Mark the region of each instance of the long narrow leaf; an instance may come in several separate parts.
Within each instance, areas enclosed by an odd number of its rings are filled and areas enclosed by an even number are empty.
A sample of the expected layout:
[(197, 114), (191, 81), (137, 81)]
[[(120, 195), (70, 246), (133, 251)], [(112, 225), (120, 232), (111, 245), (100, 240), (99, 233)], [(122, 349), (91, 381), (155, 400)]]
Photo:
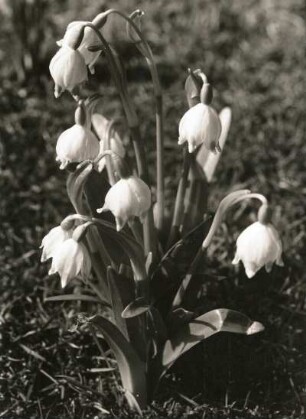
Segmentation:
[(110, 306), (108, 302), (106, 301), (101, 301), (101, 299), (93, 296), (81, 294), (69, 294), (65, 295), (59, 295), (48, 297), (44, 299), (45, 302), (60, 301), (80, 301), (95, 302), (100, 303), (104, 305), (109, 307)]
[(227, 309), (216, 309), (204, 314), (193, 320), (188, 324), (181, 327), (179, 331), (166, 341), (162, 355), (162, 361), (163, 373), (184, 353), (201, 341), (217, 333), (226, 331), (227, 332), (238, 333), (248, 335), (260, 332), (264, 329), (263, 325), (261, 323), (252, 321), (246, 316), (239, 312)]
[(126, 321), (121, 315), (124, 308), (124, 304), (121, 297), (120, 292), (117, 285), (117, 275), (116, 271), (109, 266), (107, 270), (108, 287), (109, 287), (112, 306), (114, 318), (116, 324), (120, 330), (127, 340), (129, 340), (128, 332), (127, 327)]
[[(135, 409), (138, 411), (146, 407), (147, 399), (146, 379), (145, 370), (145, 364), (140, 359), (131, 345), (116, 326), (104, 317), (98, 315), (93, 318), (89, 322), (101, 332), (113, 351), (117, 361), (123, 386), (126, 391), (125, 395), (131, 408)], [(132, 397), (129, 396), (131, 392)]]

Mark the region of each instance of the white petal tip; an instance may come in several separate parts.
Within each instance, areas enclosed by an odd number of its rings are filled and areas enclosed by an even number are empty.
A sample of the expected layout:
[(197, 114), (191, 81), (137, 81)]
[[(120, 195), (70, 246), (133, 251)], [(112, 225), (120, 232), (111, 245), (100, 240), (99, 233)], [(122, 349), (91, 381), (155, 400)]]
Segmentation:
[(252, 270), (246, 269), (245, 271), (246, 275), (249, 279), (255, 276), (256, 272)]
[(255, 321), (248, 327), (246, 334), (249, 335), (255, 334), (260, 332), (264, 330), (265, 329), (264, 325), (259, 322)]

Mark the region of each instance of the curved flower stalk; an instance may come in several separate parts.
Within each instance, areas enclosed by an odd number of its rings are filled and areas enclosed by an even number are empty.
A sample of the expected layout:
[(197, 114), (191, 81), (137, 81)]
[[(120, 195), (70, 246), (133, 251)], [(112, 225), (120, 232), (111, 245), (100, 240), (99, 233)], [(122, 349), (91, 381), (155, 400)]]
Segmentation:
[(56, 151), (57, 155), (56, 160), (61, 162), (60, 169), (65, 169), (69, 163), (79, 163), (85, 160), (92, 160), (96, 158), (99, 153), (100, 146), (98, 141), (94, 135), (86, 126), (86, 114), (82, 103), (80, 103), (76, 111), (76, 124), (62, 133), (58, 139), (56, 147)]
[(149, 209), (151, 205), (151, 193), (149, 187), (139, 178), (135, 176), (129, 176), (118, 181), (108, 192), (105, 198), (105, 203), (103, 207), (97, 210), (98, 213), (109, 210), (112, 212), (116, 220), (117, 231), (120, 231), (127, 222), (136, 216), (143, 220), (146, 213)]

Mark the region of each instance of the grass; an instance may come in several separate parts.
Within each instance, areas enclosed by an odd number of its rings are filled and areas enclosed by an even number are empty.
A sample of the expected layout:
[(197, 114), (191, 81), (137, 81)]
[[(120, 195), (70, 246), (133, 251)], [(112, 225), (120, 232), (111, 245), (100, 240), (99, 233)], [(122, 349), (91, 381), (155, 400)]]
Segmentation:
[[(139, 6), (145, 10), (144, 28), (155, 52), (165, 93), (167, 188), (167, 204), (170, 210), (180, 169), (181, 156), (177, 146), (177, 125), (186, 108), (183, 87), (187, 67), (203, 69), (215, 86), (214, 106), (219, 110), (227, 104), (233, 110), (233, 126), (212, 186), (209, 206), (212, 211), (222, 196), (235, 187), (247, 187), (267, 195), (274, 209), (274, 221), (283, 239), (286, 267), (273, 270), (272, 275), (261, 273), (251, 280), (230, 265), (238, 232), (256, 216), (248, 207), (233, 212), (214, 241), (203, 287), (207, 309), (222, 306), (240, 310), (266, 325), (265, 333), (248, 338), (227, 335), (217, 336), (198, 346), (178, 363), (163, 380), (157, 400), (145, 413), (145, 417), (244, 418), (303, 418), (306, 399), (305, 323), (306, 319), (305, 208), (306, 154), (304, 112), (305, 60), (303, 46), (305, 26), (302, 16), (306, 11), (302, 0), (284, 1), (215, 1), (193, 2), (114, 2), (129, 11)], [(53, 86), (47, 71), (47, 63), (56, 48), (50, 39), (46, 39), (40, 74), (27, 73), (27, 82), (6, 66), (4, 55), (0, 57), (3, 67), (0, 90), (1, 186), (2, 193), (1, 208), (2, 217), (0, 267), (1, 276), (0, 311), (0, 418), (50, 418), (135, 417), (126, 407), (114, 362), (110, 353), (108, 365), (101, 357), (88, 331), (80, 327), (74, 330), (77, 312), (94, 312), (99, 308), (91, 303), (44, 303), (45, 296), (59, 293), (59, 280), (47, 277), (47, 267), (40, 264), (39, 242), (46, 232), (72, 210), (65, 193), (65, 175), (57, 169), (54, 159), (54, 149), (59, 133), (71, 124), (74, 105), (67, 94), (57, 102), (53, 97)], [(148, 71), (135, 52), (122, 39), (123, 35), (116, 27), (107, 33), (125, 57), (131, 93), (138, 108), (152, 172), (154, 161), (152, 103)], [(68, 2), (68, 6), (49, 5), (48, 28), (55, 40), (59, 38), (65, 25), (74, 18), (83, 17), (81, 10), (68, 11), (73, 2)], [(122, 115), (106, 66), (101, 59), (97, 71), (106, 114)], [(96, 6), (92, 5), (84, 9), (84, 17), (92, 17)], [(6, 40), (11, 33), (9, 19), (3, 29)], [(17, 40), (13, 37), (16, 54), (18, 59)], [(7, 52), (12, 44), (5, 45)]]

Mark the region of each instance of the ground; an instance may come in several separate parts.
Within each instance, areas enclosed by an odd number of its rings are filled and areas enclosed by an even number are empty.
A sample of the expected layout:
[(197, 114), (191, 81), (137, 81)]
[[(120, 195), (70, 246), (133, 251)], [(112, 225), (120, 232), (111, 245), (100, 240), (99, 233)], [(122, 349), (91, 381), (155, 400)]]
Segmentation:
[[(54, 158), (57, 136), (73, 122), (74, 103), (67, 93), (59, 101), (53, 98), (53, 84), (48, 72), (48, 63), (56, 49), (55, 40), (59, 40), (69, 20), (92, 18), (102, 8), (119, 7), (132, 12), (137, 6), (145, 10), (143, 26), (155, 54), (165, 96), (167, 206), (170, 210), (180, 170), (181, 154), (177, 146), (177, 125), (187, 107), (183, 89), (187, 68), (202, 68), (215, 87), (214, 107), (219, 110), (226, 105), (231, 107), (234, 116), (231, 131), (211, 188), (209, 209), (213, 211), (221, 197), (234, 188), (246, 187), (266, 195), (273, 206), (273, 222), (282, 237), (285, 268), (275, 268), (270, 276), (263, 272), (248, 281), (242, 269), (235, 270), (231, 265), (237, 235), (255, 216), (255, 212), (246, 206), (229, 215), (212, 246), (205, 286), (208, 306), (239, 309), (265, 325), (265, 332), (255, 336), (219, 335), (198, 346), (178, 363), (163, 380), (156, 400), (143, 416), (149, 418), (167, 417), (222, 418), (303, 418), (306, 400), (305, 318), (306, 276), (305, 249), (306, 239), (305, 216), (306, 153), (304, 111), (305, 61), (303, 44), (305, 37), (305, 5), (302, 0), (249, 0), (176, 2), (118, 1), (97, 6), (92, 2), (58, 2), (42, 1), (41, 19), (26, 18), (12, 19), (10, 3), (6, 2), (2, 39), (0, 95), (1, 214), (2, 218), (0, 266), (1, 277), (0, 312), (0, 418), (50, 418), (135, 417), (124, 403), (118, 375), (112, 357), (106, 365), (86, 328), (73, 329), (77, 312), (91, 313), (99, 309), (91, 303), (62, 303), (44, 302), (45, 297), (60, 292), (59, 279), (47, 275), (48, 267), (40, 263), (39, 245), (44, 234), (72, 211), (65, 189), (65, 174), (59, 170)], [(142, 134), (145, 139), (153, 178), (154, 162), (152, 101), (149, 74), (144, 63), (130, 46), (124, 42), (117, 22), (107, 35), (120, 51), (125, 61), (131, 89), (142, 123)], [(120, 116), (121, 110), (105, 61), (101, 59), (97, 69), (98, 83), (92, 81), (90, 87), (103, 93), (105, 114)], [(25, 33), (30, 34), (28, 42), (24, 42)]]

